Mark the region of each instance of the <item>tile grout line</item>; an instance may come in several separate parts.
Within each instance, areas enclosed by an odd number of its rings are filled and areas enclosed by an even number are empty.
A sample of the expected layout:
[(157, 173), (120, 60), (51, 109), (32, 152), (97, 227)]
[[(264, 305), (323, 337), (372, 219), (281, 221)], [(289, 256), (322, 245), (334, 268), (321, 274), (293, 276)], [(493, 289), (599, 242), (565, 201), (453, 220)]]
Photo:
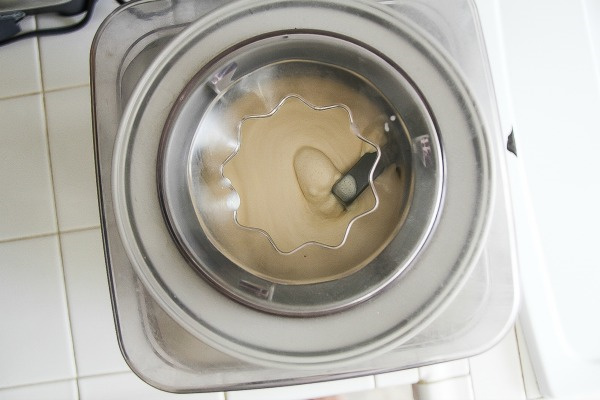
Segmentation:
[(38, 381), (33, 383), (27, 383), (10, 386), (0, 387), (0, 393), (3, 391), (8, 390), (12, 390), (36, 386), (50, 385), (65, 382), (76, 381), (76, 377), (71, 377), (73, 378), (59, 379), (42, 381)]
[(88, 87), (91, 85), (88, 83), (81, 83), (83, 84), (78, 84), (67, 86), (61, 86), (56, 88), (50, 89), (43, 89), (43, 93), (46, 94), (50, 94), (65, 91), (79, 89)]
[(42, 94), (42, 91), (35, 91), (31, 92), (21, 93), (18, 94), (0, 97), (0, 101), (4, 101), (22, 98), (37, 95)]
[(84, 227), (77, 228), (67, 229), (60, 231), (59, 230), (59, 234), (69, 234), (83, 232), (90, 231), (101, 228), (100, 224), (96, 225), (92, 225)]
[(21, 236), (13, 238), (4, 239), (0, 240), (0, 244), (16, 242), (25, 240), (36, 239), (44, 238), (56, 235), (59, 233), (56, 231), (52, 231), (54, 232), (43, 233), (24, 236)]
[(520, 373), (522, 384), (523, 392), (527, 399), (527, 388), (525, 376), (524, 355), (522, 352), (521, 346), (525, 346), (525, 343), (521, 344), (521, 342), (519, 339), (519, 335), (517, 326), (518, 320), (514, 326), (513, 330), (514, 332), (517, 351), (521, 373)]
[(89, 83), (81, 83), (83, 84), (78, 84), (74, 85), (57, 87), (52, 89), (44, 90), (44, 93), (52, 93), (69, 90), (77, 89), (87, 87), (91, 86), (90, 85)]
[(125, 375), (129, 375), (134, 373), (130, 371), (121, 370), (123, 371), (103, 372), (94, 374), (78, 376), (77, 379), (89, 379), (107, 377)]
[(474, 399), (477, 399), (475, 392), (475, 386), (474, 381), (472, 376), (471, 357), (467, 357), (466, 362), (467, 360), (468, 373), (464, 376), (468, 376), (470, 381), (470, 384)]
[(467, 363), (469, 370), (468, 375), (464, 375), (469, 377), (471, 391), (473, 396), (473, 399), (477, 399), (475, 388), (474, 380), (472, 376), (471, 357), (468, 357), (467, 359)]
[[(44, 116), (48, 162), (54, 207), (56, 228), (57, 229), (58, 251), (61, 267), (64, 300), (67, 313), (68, 329), (68, 338), (70, 341), (72, 354), (71, 357), (75, 371), (74, 381), (78, 400), (80, 399), (80, 390), (78, 376), (79, 375), (76, 356), (76, 351), (73, 336), (73, 326), (71, 318), (71, 312), (68, 293), (67, 292), (67, 285), (64, 267), (64, 260), (62, 239), (60, 233), (60, 227), (58, 219), (57, 199), (54, 178), (54, 171), (52, 167), (52, 159), (50, 143), (50, 138), (46, 98), (44, 79), (42, 71), (43, 65), (42, 65), (40, 41), (38, 37), (35, 38), (37, 51), (40, 79), (42, 94), (42, 109)], [(36, 29), (38, 21), (36, 16), (35, 21)]]
[(50, 237), (56, 235), (70, 234), (91, 231), (96, 229), (100, 229), (100, 225), (93, 225), (91, 226), (83, 227), (79, 228), (67, 229), (62, 231), (60, 230), (47, 233), (36, 234), (5, 239), (0, 239), (0, 244), (16, 242), (25, 240), (45, 238)]
[[(38, 91), (23, 93), (8, 96), (0, 97), (0, 101), (11, 100), (21, 98), (38, 95), (42, 95), (50, 93), (54, 93), (62, 91), (71, 90), (82, 88), (91, 86), (87, 82), (82, 84), (78, 84), (69, 86), (64, 86), (52, 89), (47, 90), (43, 89)], [(41, 60), (38, 53), (38, 61), (41, 66)]]

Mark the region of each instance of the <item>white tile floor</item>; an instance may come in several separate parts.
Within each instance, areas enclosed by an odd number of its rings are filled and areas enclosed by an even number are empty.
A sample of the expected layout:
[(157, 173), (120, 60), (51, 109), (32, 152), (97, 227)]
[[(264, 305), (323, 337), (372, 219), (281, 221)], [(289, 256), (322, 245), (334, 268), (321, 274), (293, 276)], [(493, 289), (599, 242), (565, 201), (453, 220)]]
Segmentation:
[[(111, 310), (100, 236), (93, 162), (89, 88), (89, 49), (94, 33), (102, 20), (117, 4), (112, 0), (100, 0), (91, 23), (81, 31), (56, 37), (26, 40), (0, 48), (0, 244), (0, 315), (3, 321), (0, 327), (0, 399), (158, 399), (185, 398), (207, 400), (229, 398), (260, 399), (289, 397), (290, 391), (281, 390), (199, 395), (175, 395), (162, 392), (144, 383), (129, 371), (118, 349)], [(456, 380), (462, 388), (459, 396), (473, 397), (473, 389), (505, 387), (503, 394), (521, 396), (520, 367), (513, 333), (488, 355), (430, 368), (423, 368), (348, 381), (343, 385), (316, 384), (311, 391), (301, 392), (294, 388), (295, 396), (313, 396), (318, 387), (321, 395), (355, 391), (344, 396), (349, 400), (413, 399), (413, 383), (416, 396), (443, 392)], [(53, 17), (26, 20), (25, 29), (62, 23)], [(505, 372), (497, 376), (490, 372), (490, 365), (503, 365)], [(355, 393), (376, 387), (380, 389)]]
[(2, 201), (0, 205), (0, 241), (48, 234), (56, 232), (56, 220), (54, 214), (54, 202), (51, 178), (42, 96), (37, 94), (0, 100), (0, 121), (2, 121), (2, 134), (0, 138), (0, 187), (2, 187)]
[[(23, 42), (2, 48), (0, 60), (0, 99), (15, 96), (20, 96), (26, 94), (38, 93), (42, 90), (38, 47), (36, 40), (27, 40)], [(33, 17), (27, 17), (21, 24), (23, 31), (34, 29), (36, 25)]]
[[(116, 8), (117, 4), (114, 0), (98, 0), (91, 20), (88, 26), (72, 34), (39, 38), (39, 54), (42, 67), (41, 73), (45, 91), (50, 91), (89, 84), (89, 49), (96, 31), (100, 24), (109, 13)], [(38, 25), (43, 28), (70, 24), (74, 21), (70, 18), (61, 18), (45, 15), (37, 18)]]
[[(98, 228), (87, 230), (60, 234), (67, 297), (69, 304), (69, 310), (77, 370), (80, 377), (118, 372), (116, 371), (130, 371), (119, 350), (114, 330), (113, 318), (108, 289), (100, 231)], [(93, 318), (88, 317), (93, 314)]]
[(80, 87), (50, 92), (44, 95), (47, 119), (47, 124), (50, 148), (52, 176), (54, 185), (59, 230), (62, 232), (99, 226), (98, 205), (94, 165), (88, 161), (93, 159), (93, 144), (90, 132), (91, 123), (90, 94), (89, 85)]
[(120, 373), (122, 374), (103, 375), (79, 379), (79, 392), (81, 400), (128, 400), (133, 399), (156, 400), (171, 400), (175, 399), (190, 400), (223, 400), (225, 397), (223, 393), (195, 394), (173, 394), (160, 391), (146, 384), (131, 373)]
[(36, 400), (49, 399), (72, 400), (78, 399), (78, 394), (76, 381), (73, 379), (47, 383), (36, 384), (24, 386), (5, 389), (0, 390), (0, 395), (3, 399), (18, 400)]
[(2, 262), (2, 279), (0, 279), (0, 313), (4, 324), (0, 330), (0, 348), (2, 371), (0, 375), (0, 386), (13, 386), (68, 379), (74, 377), (75, 370), (63, 278), (58, 240), (56, 234), (39, 238), (6, 242), (0, 244), (0, 258)]

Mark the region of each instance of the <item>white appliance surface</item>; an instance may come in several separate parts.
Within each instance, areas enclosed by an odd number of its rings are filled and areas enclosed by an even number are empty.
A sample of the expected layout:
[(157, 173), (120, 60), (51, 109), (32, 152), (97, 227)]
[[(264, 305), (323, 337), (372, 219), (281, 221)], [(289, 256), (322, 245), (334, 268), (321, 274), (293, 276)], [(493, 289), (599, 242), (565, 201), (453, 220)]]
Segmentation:
[[(487, 353), (467, 359), (383, 375), (297, 387), (226, 393), (173, 395), (151, 388), (130, 372), (118, 349), (112, 317), (98, 220), (91, 128), (88, 57), (92, 37), (101, 22), (117, 4), (112, 0), (100, 0), (90, 26), (69, 35), (26, 40), (0, 48), (0, 267), (0, 315), (4, 318), (0, 331), (0, 399), (160, 399), (181, 398), (204, 399), (307, 399), (343, 393), (346, 399), (510, 399), (541, 398), (540, 389), (547, 398), (570, 399), (579, 392), (599, 392), (600, 328), (597, 309), (600, 304), (600, 274), (594, 254), (600, 192), (595, 174), (594, 152), (600, 143), (596, 119), (600, 109), (600, 3), (596, 0), (556, 1), (477, 0), (497, 89), (503, 129), (507, 135), (513, 125), (520, 157), (510, 159), (523, 287), (522, 330), (512, 331)], [(60, 23), (52, 17), (42, 16), (25, 20), (25, 30)]]
[(501, 2), (499, 10), (502, 23), (507, 75), (518, 155), (518, 159), (511, 159), (512, 184), (523, 297), (520, 320), (542, 394), (555, 396), (600, 394), (600, 319), (598, 311), (600, 304), (600, 265), (597, 255), (597, 226), (600, 222), (600, 183), (596, 176), (598, 169), (596, 152), (600, 145), (598, 114), (600, 110), (600, 70), (598, 62), (600, 39), (600, 3), (593, 0), (547, 2), (534, 0), (525, 2)]

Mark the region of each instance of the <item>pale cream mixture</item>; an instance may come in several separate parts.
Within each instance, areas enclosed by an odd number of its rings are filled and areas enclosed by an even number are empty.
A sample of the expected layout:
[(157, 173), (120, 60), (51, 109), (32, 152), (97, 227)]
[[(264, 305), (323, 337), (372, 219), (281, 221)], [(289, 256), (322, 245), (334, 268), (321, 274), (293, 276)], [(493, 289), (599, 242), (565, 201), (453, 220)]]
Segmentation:
[[(223, 199), (232, 197), (231, 187), (239, 198), (223, 211), (223, 220), (218, 223), (209, 220), (214, 241), (235, 263), (253, 274), (275, 282), (294, 284), (321, 282), (340, 278), (360, 269), (387, 245), (399, 228), (405, 209), (407, 175), (391, 164), (373, 183), (380, 202), (375, 211), (359, 216), (373, 209), (376, 200), (373, 192), (369, 187), (346, 209), (331, 193), (332, 185), (366, 153), (375, 151), (374, 147), (357, 137), (356, 132), (382, 147), (389, 138), (384, 126), (397, 118), (378, 99), (378, 93), (338, 71), (339, 76), (325, 74), (319, 65), (302, 64), (302, 79), (293, 74), (299, 67), (290, 63), (277, 67), (278, 74), (268, 68), (235, 87), (242, 93), (231, 95), (236, 100), (223, 102), (223, 114), (218, 121), (230, 124), (231, 140), (240, 140), (237, 152), (232, 158), (233, 146), (228, 153), (214, 152), (214, 157), (224, 156), (222, 173), (231, 185), (223, 186)], [(349, 112), (340, 106), (318, 111), (297, 98), (289, 95), (297, 95), (316, 108), (343, 105), (350, 110), (355, 125), (351, 125)], [(286, 99), (276, 112), (267, 117), (283, 99)], [(235, 210), (238, 225), (229, 213)], [(317, 242), (327, 246), (310, 244), (302, 247), (307, 242)], [(275, 246), (259, 230), (266, 232)], [(289, 66), (290, 73), (281, 73)]]
[(364, 193), (346, 209), (331, 192), (332, 185), (366, 152), (376, 151), (374, 147), (357, 137), (351, 128), (349, 113), (342, 107), (320, 110), (313, 109), (298, 98), (289, 97), (274, 114), (268, 117), (246, 119), (241, 126), (240, 148), (237, 154), (225, 165), (224, 174), (231, 182), (240, 197), (240, 206), (237, 212), (238, 222), (244, 226), (261, 229), (268, 233), (280, 251), (289, 252), (308, 242), (317, 242), (333, 247), (342, 243), (349, 223), (355, 217), (372, 209), (376, 203), (372, 192)]

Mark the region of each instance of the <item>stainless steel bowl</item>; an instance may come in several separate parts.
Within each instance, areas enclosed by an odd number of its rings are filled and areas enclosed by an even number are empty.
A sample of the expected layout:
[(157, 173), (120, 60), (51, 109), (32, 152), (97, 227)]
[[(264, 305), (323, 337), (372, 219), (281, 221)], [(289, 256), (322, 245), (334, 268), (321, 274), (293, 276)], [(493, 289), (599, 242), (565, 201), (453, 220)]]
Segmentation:
[[(432, 227), (440, 204), (443, 177), (441, 151), (433, 120), (418, 93), (400, 71), (372, 52), (351, 42), (325, 34), (294, 32), (260, 38), (210, 61), (185, 88), (175, 105), (166, 124), (159, 153), (159, 188), (165, 215), (180, 248), (193, 265), (227, 294), (261, 310), (289, 315), (308, 315), (321, 314), (348, 307), (374, 295), (407, 267), (423, 245)], [(239, 124), (250, 115), (266, 114), (292, 93), (316, 105), (345, 104), (358, 131), (381, 143), (388, 141), (400, 149), (395, 162), (403, 177), (386, 184), (377, 179), (373, 184), (378, 205), (371, 213), (352, 220), (345, 239), (336, 247), (312, 242), (286, 253), (279, 251), (265, 232), (245, 228), (236, 223), (234, 216), (237, 205), (230, 186), (224, 180), (222, 166), (239, 146)], [(224, 71), (235, 71), (227, 84), (215, 91), (215, 83)], [(427, 140), (427, 155), (420, 143)], [(380, 240), (370, 240), (376, 233)], [(404, 223), (408, 219), (419, 223)]]

